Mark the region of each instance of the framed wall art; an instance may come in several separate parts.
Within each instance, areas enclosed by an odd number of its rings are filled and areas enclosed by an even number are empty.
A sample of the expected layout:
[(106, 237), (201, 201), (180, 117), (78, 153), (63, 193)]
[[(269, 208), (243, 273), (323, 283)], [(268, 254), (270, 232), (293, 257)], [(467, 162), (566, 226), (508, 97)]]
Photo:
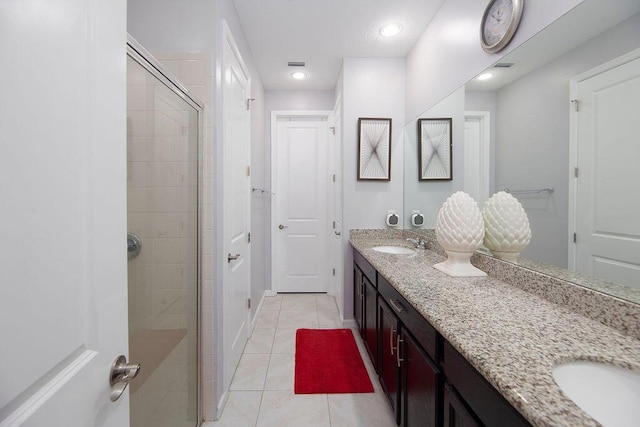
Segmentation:
[(452, 118), (418, 119), (419, 173), (419, 181), (434, 180), (452, 180)]
[(391, 144), (392, 122), (391, 118), (358, 118), (358, 180), (367, 180), (390, 181), (391, 155)]

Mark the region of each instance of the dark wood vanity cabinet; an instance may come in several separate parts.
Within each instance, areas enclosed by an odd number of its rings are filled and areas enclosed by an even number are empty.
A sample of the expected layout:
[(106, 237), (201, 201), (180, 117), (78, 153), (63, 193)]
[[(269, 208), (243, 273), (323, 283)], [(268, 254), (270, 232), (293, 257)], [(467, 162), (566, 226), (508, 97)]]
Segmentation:
[[(479, 425), (502, 427), (511, 427), (530, 426), (529, 422), (469, 363), (451, 344), (445, 341), (441, 367), (445, 373), (447, 382), (457, 393), (470, 409), (469, 413), (474, 415), (476, 420), (479, 420)], [(457, 411), (462, 413), (462, 408)]]
[(481, 425), (475, 418), (475, 417), (458, 396), (454, 389), (449, 384), (445, 384), (444, 389), (444, 427), (480, 427)]
[(364, 313), (365, 323), (363, 339), (372, 361), (375, 369), (377, 368), (378, 360), (377, 315), (377, 303), (378, 293), (372, 282), (364, 275)]
[(400, 324), (399, 320), (387, 303), (381, 298), (378, 305), (378, 338), (379, 342), (378, 365), (377, 371), (380, 381), (383, 390), (386, 394), (392, 409), (397, 425), (400, 421), (400, 378), (399, 355), (397, 351), (397, 347), (399, 338), (398, 335)]
[(360, 333), (370, 354), (383, 389), (389, 400), (397, 425), (404, 427), (419, 427), (444, 426), (448, 427), (503, 426), (531, 426), (492, 385), (456, 350), (435, 329), (405, 298), (356, 251), (354, 251), (354, 310)]
[[(417, 321), (413, 318), (419, 315), (382, 276), (378, 276), (379, 304), (378, 314), (379, 324), (379, 377), (383, 388), (392, 406), (397, 424), (404, 427), (435, 427), (441, 425), (441, 374), (436, 364), (420, 342), (413, 336), (412, 331), (408, 325)], [(434, 356), (436, 351), (434, 339), (432, 349)]]
[(354, 315), (358, 325), (358, 329), (372, 361), (375, 367), (377, 367), (378, 352), (377, 337), (377, 297), (378, 293), (376, 287), (376, 271), (362, 256), (354, 254)]
[(422, 426), (427, 427), (435, 427), (441, 425), (442, 418), (440, 405), (441, 383), (440, 371), (432, 360), (426, 354), (420, 345), (408, 332), (405, 328), (401, 328), (400, 350), (401, 368), (400, 380), (401, 388), (401, 425), (408, 427)]
[(354, 297), (353, 302), (354, 316), (360, 335), (363, 336), (364, 332), (365, 323), (364, 318), (364, 287), (363, 274), (359, 267), (354, 262)]

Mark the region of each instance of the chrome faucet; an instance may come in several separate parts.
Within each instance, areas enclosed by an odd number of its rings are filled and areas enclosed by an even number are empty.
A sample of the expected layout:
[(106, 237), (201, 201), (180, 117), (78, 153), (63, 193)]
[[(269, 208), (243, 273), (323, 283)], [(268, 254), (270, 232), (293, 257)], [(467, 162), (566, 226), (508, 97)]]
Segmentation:
[(408, 238), (406, 240), (414, 244), (417, 249), (426, 249), (426, 244), (428, 243), (424, 240), (422, 239), (418, 239)]

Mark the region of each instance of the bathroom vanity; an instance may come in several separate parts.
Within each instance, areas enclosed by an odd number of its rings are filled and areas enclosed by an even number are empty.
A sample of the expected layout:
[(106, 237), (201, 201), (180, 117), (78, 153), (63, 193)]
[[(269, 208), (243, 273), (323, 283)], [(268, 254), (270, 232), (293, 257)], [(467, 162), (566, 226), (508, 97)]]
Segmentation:
[(412, 247), (403, 234), (396, 235), (369, 233), (352, 233), (354, 288), (354, 311), (358, 328), (399, 426), (556, 426), (560, 425), (591, 426), (599, 424), (563, 394), (553, 378), (552, 369), (557, 364), (573, 360), (586, 360), (604, 362), (627, 368), (640, 367), (640, 342), (633, 331), (621, 331), (584, 316), (570, 307), (561, 305), (495, 277), (452, 278), (431, 267), (444, 259), (435, 242), (407, 254), (379, 252), (371, 248), (382, 246)]

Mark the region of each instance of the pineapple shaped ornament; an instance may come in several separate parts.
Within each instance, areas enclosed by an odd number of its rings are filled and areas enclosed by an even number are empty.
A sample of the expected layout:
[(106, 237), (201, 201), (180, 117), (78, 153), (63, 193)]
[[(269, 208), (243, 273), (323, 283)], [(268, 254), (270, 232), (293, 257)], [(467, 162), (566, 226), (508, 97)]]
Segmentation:
[(473, 253), (482, 243), (484, 238), (484, 224), (482, 215), (475, 201), (466, 193), (459, 191), (450, 196), (445, 202), (439, 212), (436, 225), (436, 235), (438, 241), (447, 254), (447, 261), (432, 266), (450, 276), (458, 277), (473, 276), (486, 276), (486, 273), (473, 266), (469, 261)]
[(516, 262), (520, 252), (528, 245), (531, 239), (531, 231), (527, 215), (522, 206), (517, 199), (507, 192), (502, 191), (495, 194), (486, 201), (483, 211), (485, 230), (484, 244), (497, 258), (512, 262)]

